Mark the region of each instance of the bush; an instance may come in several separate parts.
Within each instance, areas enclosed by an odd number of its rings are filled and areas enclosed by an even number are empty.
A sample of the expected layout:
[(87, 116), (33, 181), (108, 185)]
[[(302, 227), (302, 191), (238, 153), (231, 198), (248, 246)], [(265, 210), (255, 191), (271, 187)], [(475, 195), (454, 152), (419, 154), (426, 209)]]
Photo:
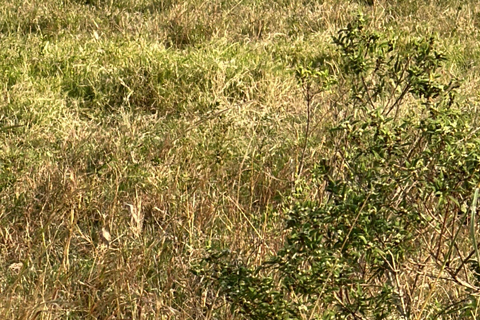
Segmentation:
[[(322, 201), (299, 202), (289, 210), (285, 224), (287, 235), (282, 249), (259, 266), (250, 266), (232, 254), (213, 251), (193, 271), (210, 279), (209, 283), (217, 286), (238, 313), (249, 319), (407, 319), (415, 317), (469, 317), (477, 302), (474, 293), (478, 291), (478, 253), (475, 236), (477, 225), (475, 220), (476, 196), (469, 213), (468, 207), (480, 181), (480, 143), (478, 131), (472, 127), (472, 116), (464, 110), (456, 94), (457, 82), (440, 83), (437, 75), (446, 57), (435, 48), (435, 38), (417, 39), (401, 44), (398, 39), (370, 31), (363, 17), (359, 18), (332, 38), (340, 53), (342, 73), (338, 75), (338, 85), (348, 88), (349, 100), (335, 108), (337, 122), (330, 125), (328, 142), (329, 156), (318, 160), (314, 169), (316, 187), (323, 191)], [(434, 290), (444, 284), (455, 286), (455, 290)], [(420, 288), (420, 277), (429, 283), (430, 289)]]

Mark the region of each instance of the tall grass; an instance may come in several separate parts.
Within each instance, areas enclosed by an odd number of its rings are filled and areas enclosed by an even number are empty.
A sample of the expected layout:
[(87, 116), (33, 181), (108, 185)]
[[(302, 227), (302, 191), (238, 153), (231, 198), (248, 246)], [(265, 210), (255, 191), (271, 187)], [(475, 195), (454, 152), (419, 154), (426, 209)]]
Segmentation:
[[(373, 7), (362, 1), (267, 1), (59, 0), (37, 1), (14, 0), (0, 5), (0, 315), (7, 319), (232, 319), (236, 317), (217, 290), (207, 290), (190, 269), (211, 247), (247, 253), (248, 263), (259, 264), (282, 245), (284, 234), (279, 234), (285, 211), (293, 199), (320, 199), (321, 191), (311, 187), (311, 169), (325, 151), (325, 128), (336, 121), (332, 110), (348, 96), (343, 90), (315, 91), (310, 112), (306, 111), (305, 90), (295, 74), (299, 67), (314, 64), (336, 74), (340, 69), (331, 36), (354, 19), (359, 10), (371, 19), (371, 27), (408, 38), (434, 33), (449, 59), (444, 73), (465, 79), (458, 95), (476, 112), (478, 83), (480, 5), (475, 1), (375, 1)], [(427, 288), (430, 278), (423, 277)], [(305, 136), (307, 120), (310, 128)]]

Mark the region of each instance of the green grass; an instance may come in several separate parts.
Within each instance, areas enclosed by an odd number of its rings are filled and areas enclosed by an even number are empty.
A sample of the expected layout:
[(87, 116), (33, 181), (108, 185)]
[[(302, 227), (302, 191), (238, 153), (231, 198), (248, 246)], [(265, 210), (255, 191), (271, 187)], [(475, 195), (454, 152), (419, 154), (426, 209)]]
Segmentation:
[[(335, 121), (330, 110), (347, 95), (337, 88), (315, 95), (309, 135), (305, 141), (307, 116), (304, 92), (295, 75), (296, 67), (312, 63), (338, 73), (338, 55), (330, 38), (360, 12), (371, 19), (372, 27), (408, 39), (435, 33), (449, 60), (444, 75), (464, 79), (459, 94), (475, 113), (480, 91), (478, 86), (480, 6), (476, 1), (377, 1), (374, 7), (362, 1), (307, 1), (293, 0), (271, 1), (189, 1), (15, 0), (0, 7), (0, 313), (2, 319), (235, 319), (219, 293), (203, 288), (202, 280), (190, 273), (190, 267), (206, 254), (206, 247), (224, 248), (248, 254), (250, 264), (258, 264), (280, 247), (284, 234), (279, 234), (285, 209), (296, 199), (320, 199), (321, 191), (307, 188), (312, 178), (310, 170), (320, 156), (332, 152), (325, 147), (324, 129)], [(102, 228), (108, 229), (112, 239), (106, 246), (100, 236)], [(130, 205), (140, 214), (140, 222), (133, 220)], [(424, 287), (436, 280), (423, 275)]]

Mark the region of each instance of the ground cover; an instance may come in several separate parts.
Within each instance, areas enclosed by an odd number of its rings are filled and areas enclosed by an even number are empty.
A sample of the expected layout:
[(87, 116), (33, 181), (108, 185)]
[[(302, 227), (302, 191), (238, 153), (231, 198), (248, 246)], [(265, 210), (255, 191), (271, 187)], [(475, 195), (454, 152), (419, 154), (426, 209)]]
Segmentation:
[[(341, 142), (369, 138), (350, 128), (341, 136), (332, 136), (330, 129), (343, 123), (349, 114), (339, 106), (351, 107), (351, 86), (342, 64), (342, 54), (332, 37), (363, 13), (367, 29), (397, 40), (400, 47), (414, 39), (435, 37), (435, 48), (447, 58), (437, 70), (439, 84), (456, 79), (455, 97), (459, 112), (470, 116), (449, 126), (466, 154), (451, 152), (467, 162), (476, 157), (480, 6), (476, 1), (350, 1), (163, 1), (157, 0), (129, 1), (26, 1), (14, 0), (0, 7), (0, 311), (4, 319), (230, 319), (266, 316), (251, 313), (231, 295), (195, 269), (207, 255), (229, 249), (234, 266), (257, 267), (283, 250), (291, 232), (285, 221), (292, 221), (292, 208), (304, 207), (305, 212), (316, 212), (304, 203), (320, 204), (328, 197), (340, 197), (319, 178), (319, 169), (325, 158), (329, 166), (352, 164), (365, 154), (348, 148), (358, 159), (339, 155), (335, 150)], [(422, 198), (433, 212), (416, 244), (425, 249), (416, 255), (407, 272), (398, 276), (392, 288), (402, 289), (403, 307), (393, 303), (384, 312), (413, 319), (477, 317), (476, 272), (466, 267), (475, 259), (472, 241), (478, 228), (469, 209), (474, 197), (474, 185), (440, 203), (430, 194)], [(299, 318), (338, 316), (343, 312), (345, 319), (363, 318), (360, 312), (351, 312), (341, 291), (331, 295), (333, 301), (309, 304)], [(417, 112), (421, 100), (406, 96), (404, 113)], [(447, 261), (458, 277), (445, 271)], [(398, 135), (416, 142), (407, 131)], [(445, 118), (455, 118), (458, 114), (444, 113)], [(464, 179), (476, 182), (474, 173)], [(388, 168), (379, 162), (374, 168)], [(456, 209), (466, 211), (457, 217)], [(427, 245), (445, 243), (446, 247)], [(391, 297), (400, 297), (398, 289)]]

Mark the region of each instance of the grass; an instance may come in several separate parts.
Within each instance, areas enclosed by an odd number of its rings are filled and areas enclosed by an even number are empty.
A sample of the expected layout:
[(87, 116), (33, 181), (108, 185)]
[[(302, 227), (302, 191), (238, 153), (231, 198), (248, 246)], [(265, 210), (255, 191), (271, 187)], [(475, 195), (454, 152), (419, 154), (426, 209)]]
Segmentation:
[[(464, 80), (459, 93), (475, 113), (479, 95), (478, 85), (480, 5), (475, 1), (376, 1), (373, 7), (362, 1), (306, 1), (294, 0), (272, 1), (189, 1), (14, 0), (0, 7), (0, 240), (0, 313), (3, 319), (235, 319), (222, 297), (215, 291), (204, 289), (200, 280), (190, 272), (190, 267), (212, 247), (247, 253), (251, 264), (259, 263), (282, 244), (281, 219), (292, 198), (319, 199), (321, 191), (309, 190), (310, 170), (319, 155), (328, 152), (324, 147), (324, 129), (333, 121), (331, 109), (335, 102), (345, 98), (344, 92), (333, 90), (316, 94), (309, 136), (305, 139), (307, 115), (303, 89), (295, 77), (296, 67), (310, 63), (325, 65), (334, 74), (337, 70), (331, 36), (361, 12), (372, 18), (372, 27), (409, 38), (435, 33), (449, 60), (445, 73)], [(432, 297), (449, 286), (434, 286), (434, 278), (423, 276), (423, 286), (431, 288)], [(102, 240), (102, 229), (111, 235), (111, 241)], [(416, 316), (423, 317), (419, 301)]]

